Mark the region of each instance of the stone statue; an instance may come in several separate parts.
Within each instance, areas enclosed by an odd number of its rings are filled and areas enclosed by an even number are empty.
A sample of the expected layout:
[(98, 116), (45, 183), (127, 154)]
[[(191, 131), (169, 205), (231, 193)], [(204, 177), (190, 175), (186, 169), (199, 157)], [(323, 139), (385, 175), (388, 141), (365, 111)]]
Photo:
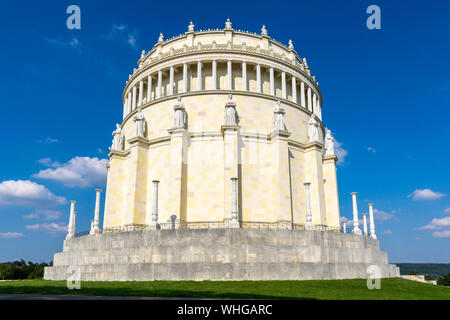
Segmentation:
[(284, 120), (284, 117), (285, 113), (284, 108), (281, 107), (280, 102), (279, 100), (278, 100), (274, 109), (273, 124), (275, 130), (280, 130), (287, 131)]
[(123, 150), (123, 138), (121, 135), (121, 126), (118, 124), (116, 124), (116, 131), (115, 129), (112, 133), (113, 136), (112, 145), (110, 149), (119, 150)]
[(232, 23), (231, 23), (229, 18), (227, 18), (227, 20), (225, 24), (225, 28), (227, 29), (231, 29), (232, 27)]
[(288, 48), (290, 49), (294, 49), (293, 43), (291, 39), (290, 39), (288, 43)]
[(267, 31), (265, 25), (263, 25), (261, 29), (261, 35), (266, 36), (267, 36)]
[(181, 97), (179, 95), (177, 98), (177, 102), (174, 107), (174, 127), (177, 128), (186, 128), (187, 116), (186, 112), (185, 111), (184, 103), (181, 101)]
[(145, 50), (142, 50), (141, 53), (141, 59), (143, 59), (145, 55)]
[(303, 63), (305, 67), (308, 67), (306, 58), (303, 58)]
[(146, 125), (146, 121), (141, 109), (139, 105), (138, 110), (138, 111), (136, 115), (133, 119), (134, 123), (135, 121), (136, 132), (136, 136), (139, 137), (145, 137)]
[(314, 142), (318, 141), (318, 124), (315, 118), (315, 116), (316, 115), (312, 114), (310, 120), (309, 118), (308, 126), (308, 130), (309, 142)]
[(158, 39), (158, 43), (162, 43), (164, 40), (163, 32), (162, 34), (161, 32)]
[(236, 109), (236, 104), (234, 100), (232, 98), (232, 94), (230, 94), (229, 93), (227, 102), (226, 102), (224, 114), (225, 114), (225, 125), (238, 125), (238, 117)]
[(194, 32), (194, 25), (192, 21), (190, 21), (190, 23), (188, 27), (188, 32)]
[(325, 155), (328, 156), (333, 156), (335, 155), (334, 148), (334, 139), (332, 135), (330, 130), (328, 130), (326, 131), (325, 144), (325, 149), (326, 147)]

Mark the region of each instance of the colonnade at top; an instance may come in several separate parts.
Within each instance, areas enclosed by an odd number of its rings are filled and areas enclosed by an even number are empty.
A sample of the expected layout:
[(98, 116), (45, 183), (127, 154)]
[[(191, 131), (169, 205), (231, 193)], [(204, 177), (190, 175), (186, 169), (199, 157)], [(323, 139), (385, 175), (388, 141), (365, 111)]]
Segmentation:
[(123, 118), (140, 106), (149, 102), (165, 97), (182, 93), (209, 90), (232, 90), (265, 94), (290, 101), (312, 112), (321, 120), (321, 103), (320, 98), (313, 89), (302, 79), (292, 74), (269, 65), (226, 59), (215, 59), (211, 60), (201, 60), (176, 64), (158, 70), (143, 77), (132, 86), (128, 88), (124, 96)]

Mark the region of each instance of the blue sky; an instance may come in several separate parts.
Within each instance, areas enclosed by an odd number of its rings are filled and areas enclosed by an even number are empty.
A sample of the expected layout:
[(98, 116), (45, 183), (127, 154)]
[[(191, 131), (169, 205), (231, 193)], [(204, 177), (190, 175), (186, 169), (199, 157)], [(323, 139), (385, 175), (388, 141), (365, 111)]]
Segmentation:
[[(115, 123), (122, 121), (121, 93), (142, 49), (151, 50), (161, 31), (167, 38), (184, 32), (191, 18), (198, 29), (222, 28), (227, 17), (231, 19), (234, 28), (258, 32), (264, 23), (271, 37), (286, 44), (290, 37), (301, 57), (306, 57), (324, 95), (323, 121), (335, 134), (342, 157), (338, 169), (341, 216), (352, 217), (350, 192), (357, 191), (359, 212), (367, 212), (367, 202), (375, 203), (376, 230), (383, 250), (388, 251), (391, 262), (450, 262), (450, 176), (448, 166), (450, 155), (450, 65), (448, 59), (450, 55), (450, 4), (445, 1), (373, 1), (333, 1), (257, 2), (227, 1), (217, 5), (210, 2), (157, 2), (131, 1), (31, 1), (27, 4), (10, 2), (0, 13), (2, 47), (0, 54), (2, 73), (0, 88), (2, 100), (2, 156), (0, 160), (0, 261), (19, 260), (50, 261), (54, 252), (61, 251), (68, 218), (70, 198), (77, 200), (77, 231), (88, 230), (94, 213), (95, 187), (105, 188), (105, 161)], [(81, 7), (81, 30), (68, 30), (66, 26), (66, 7), (75, 3)], [(366, 9), (371, 3), (381, 7), (381, 30), (368, 30)]]

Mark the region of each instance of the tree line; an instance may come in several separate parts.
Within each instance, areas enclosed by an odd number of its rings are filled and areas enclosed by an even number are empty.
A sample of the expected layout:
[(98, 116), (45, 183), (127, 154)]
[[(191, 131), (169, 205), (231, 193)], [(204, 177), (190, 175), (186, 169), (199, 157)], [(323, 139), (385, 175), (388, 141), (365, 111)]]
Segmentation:
[(28, 279), (39, 279), (43, 278), (44, 271), (44, 267), (48, 266), (52, 266), (53, 262), (47, 263), (44, 262), (40, 263), (34, 263), (30, 261), (26, 262), (22, 259), (18, 261), (0, 263), (0, 280)]

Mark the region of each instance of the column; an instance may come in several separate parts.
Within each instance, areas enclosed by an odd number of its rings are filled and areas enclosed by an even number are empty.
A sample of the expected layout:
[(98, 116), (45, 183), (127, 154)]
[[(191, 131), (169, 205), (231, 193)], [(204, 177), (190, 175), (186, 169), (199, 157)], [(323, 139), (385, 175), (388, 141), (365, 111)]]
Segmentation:
[(301, 97), (301, 106), (305, 108), (306, 108), (305, 97), (305, 86), (303, 81), (301, 81), (300, 93)]
[(93, 223), (93, 225), (89, 234), (100, 233), (99, 225), (100, 205), (100, 199), (102, 190), (100, 189), (96, 189), (96, 194), (95, 211)]
[(217, 62), (214, 58), (214, 60), (212, 60), (212, 90), (216, 90), (217, 88)]
[(136, 90), (137, 90), (136, 86), (133, 86), (132, 95), (132, 110), (135, 110), (136, 108), (136, 102), (137, 96), (136, 92), (137, 94)]
[(75, 212), (74, 210), (76, 201), (72, 200), (71, 201), (70, 212), (68, 229), (68, 233), (66, 237), (66, 240), (70, 239), (74, 237), (75, 230), (74, 226)]
[(152, 83), (152, 76), (150, 75), (148, 75), (148, 79), (147, 94), (147, 102), (150, 102), (151, 100)]
[(246, 62), (244, 61), (242, 61), (242, 89), (243, 91), (247, 91), (247, 73)]
[(308, 183), (304, 183), (305, 187), (305, 194), (306, 200), (305, 198), (306, 206), (305, 224), (305, 228), (306, 230), (310, 230), (314, 229), (314, 224), (312, 220), (311, 202), (310, 195), (310, 187), (311, 183), (307, 182)]
[(199, 61), (197, 63), (197, 86), (196, 90), (198, 91), (202, 90), (202, 63), (203, 62)]
[(238, 213), (238, 190), (237, 183), (238, 179), (237, 177), (233, 177), (231, 178), (232, 186), (232, 205), (230, 226), (232, 228), (239, 228)]
[(261, 68), (260, 64), (257, 64), (256, 67), (256, 80), (257, 92), (260, 93), (262, 92), (261, 87)]
[(317, 111), (316, 102), (317, 102), (316, 95), (317, 94), (313, 93), (312, 104), (312, 112), (317, 115)]
[(367, 226), (367, 224), (366, 213), (361, 214), (363, 215), (363, 233), (366, 237), (368, 235)]
[(227, 82), (228, 84), (227, 88), (228, 90), (232, 90), (232, 62), (233, 61), (229, 60), (227, 62)]
[(354, 234), (361, 235), (362, 233), (359, 227), (359, 223), (358, 214), (356, 197), (357, 193), (356, 192), (352, 192), (351, 195), (352, 195), (353, 213), (353, 227), (354, 225), (353, 232)]
[(183, 92), (187, 92), (188, 90), (187, 75), (188, 67), (187, 63), (184, 63), (183, 66)]
[(172, 66), (170, 67), (169, 82), (169, 95), (173, 95), (174, 91), (173, 88), (174, 90), (174, 67)]
[(325, 203), (326, 221), (327, 225), (335, 227), (339, 227), (340, 223), (340, 219), (339, 198), (338, 193), (337, 180), (336, 163), (338, 159), (335, 155), (323, 155), (323, 178), (326, 182), (324, 184)]
[(281, 74), (282, 94), (282, 98), (285, 99), (287, 98), (286, 89), (286, 75), (284, 71), (283, 70)]
[(274, 71), (273, 67), (270, 67), (269, 71), (270, 81), (270, 95), (274, 96), (275, 95), (274, 80)]
[(295, 76), (292, 76), (291, 83), (292, 81), (292, 98), (294, 103), (297, 103), (297, 93), (296, 88), (297, 90), (296, 80)]
[(126, 117), (127, 113), (127, 103), (128, 105), (127, 99), (128, 99), (126, 96), (125, 101), (123, 107), (123, 119)]
[(138, 102), (138, 106), (141, 106), (143, 101), (143, 80), (140, 80), (139, 83), (139, 89)]
[(369, 205), (368, 203), (369, 209), (369, 221), (370, 233), (370, 237), (373, 239), (377, 239), (375, 232), (375, 228), (373, 212), (373, 205), (371, 202)]
[(312, 112), (312, 98), (311, 93), (312, 95), (311, 89), (309, 86), (307, 91), (308, 105), (308, 110)]
[(128, 92), (127, 107), (127, 114), (129, 114), (132, 110), (132, 105), (131, 107), (132, 101), (132, 93), (130, 92)]
[(152, 210), (150, 226), (150, 229), (157, 229), (158, 223), (158, 188), (159, 180), (154, 180), (152, 181), (153, 185), (153, 193)]
[(157, 92), (157, 98), (161, 98), (162, 96), (162, 70), (160, 70), (158, 71), (158, 75)]
[(344, 222), (343, 225), (343, 233), (347, 233), (346, 230), (346, 222)]

